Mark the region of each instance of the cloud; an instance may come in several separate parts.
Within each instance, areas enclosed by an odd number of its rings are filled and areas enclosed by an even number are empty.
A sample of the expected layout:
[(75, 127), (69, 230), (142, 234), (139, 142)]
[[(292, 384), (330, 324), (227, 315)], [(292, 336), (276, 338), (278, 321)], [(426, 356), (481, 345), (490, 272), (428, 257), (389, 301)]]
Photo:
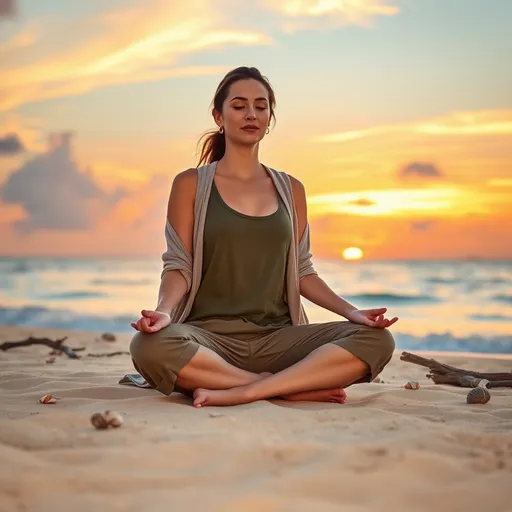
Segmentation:
[(435, 221), (431, 220), (424, 220), (420, 221), (417, 221), (411, 222), (411, 230), (419, 232), (423, 232), (428, 230), (434, 225)]
[[(46, 23), (38, 32), (38, 39), (34, 40), (35, 31), (27, 32), (25, 37), (18, 36), (18, 43), (2, 54), (0, 93), (0, 110), (7, 110), (28, 102), (81, 94), (109, 85), (154, 81), (173, 77), (202, 76), (227, 72), (227, 66), (200, 65), (183, 65), (182, 59), (191, 54), (222, 49), (231, 46), (256, 46), (274, 44), (270, 37), (258, 30), (241, 30), (225, 26), (209, 0), (193, 0), (172, 6), (165, 0), (154, 0), (149, 10), (145, 1), (120, 11), (104, 13), (98, 19), (82, 20), (79, 27), (63, 26), (54, 20)], [(69, 43), (67, 48), (55, 47), (53, 41), (56, 30), (62, 34), (61, 38)]]
[(444, 137), (453, 136), (489, 136), (512, 135), (512, 109), (503, 109), (501, 110), (492, 110), (468, 112), (457, 112), (431, 120), (427, 120), (410, 123), (400, 123), (389, 125), (382, 125), (359, 130), (352, 130), (313, 137), (313, 142), (318, 143), (346, 142), (373, 137), (378, 137), (394, 133), (403, 134), (415, 134)]
[(17, 12), (17, 4), (16, 0), (0, 0), (0, 20), (4, 18), (12, 18), (16, 16)]
[(407, 178), (411, 176), (415, 177), (434, 178), (442, 178), (443, 174), (437, 166), (431, 163), (425, 162), (411, 162), (403, 167), (399, 170), (398, 174), (400, 178)]
[(401, 10), (394, 4), (381, 0), (286, 0), (279, 2), (272, 0), (264, 0), (264, 6), (279, 13), (285, 20), (284, 31), (289, 32), (296, 32), (302, 30), (312, 30), (333, 29), (341, 26), (350, 25), (369, 26), (376, 16), (392, 16), (398, 14)]
[(20, 205), (26, 214), (23, 219), (16, 221), (15, 226), (18, 231), (24, 233), (37, 230), (83, 230), (91, 227), (109, 213), (120, 199), (124, 196), (124, 192), (119, 189), (110, 194), (103, 191), (92, 179), (90, 172), (80, 170), (73, 159), (71, 145), (72, 133), (62, 133), (51, 137), (47, 152), (37, 156), (10, 174), (0, 189), (0, 197), (7, 205)]
[(23, 143), (20, 139), (17, 134), (8, 134), (0, 138), (0, 156), (8, 156), (15, 155), (24, 151), (25, 149)]
[(358, 199), (349, 201), (347, 204), (355, 206), (363, 207), (367, 207), (372, 206), (376, 204), (375, 202), (369, 199), (365, 198), (360, 198)]

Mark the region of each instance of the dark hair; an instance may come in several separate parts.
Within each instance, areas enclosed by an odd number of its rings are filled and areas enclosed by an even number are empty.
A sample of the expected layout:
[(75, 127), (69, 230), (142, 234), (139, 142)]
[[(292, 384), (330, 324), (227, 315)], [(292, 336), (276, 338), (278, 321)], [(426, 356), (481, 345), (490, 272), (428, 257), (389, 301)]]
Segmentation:
[[(218, 86), (212, 104), (213, 108), (220, 112), (232, 84), (240, 80), (253, 79), (258, 81), (265, 86), (268, 92), (269, 98), (270, 118), (275, 122), (275, 113), (274, 113), (276, 101), (274, 92), (267, 78), (263, 76), (257, 68), (253, 67), (239, 67), (227, 73)], [(209, 130), (199, 139), (198, 146), (204, 138), (201, 149), (198, 167), (204, 163), (208, 164), (219, 160), (224, 156), (225, 150), (225, 134), (221, 133), (217, 130)]]

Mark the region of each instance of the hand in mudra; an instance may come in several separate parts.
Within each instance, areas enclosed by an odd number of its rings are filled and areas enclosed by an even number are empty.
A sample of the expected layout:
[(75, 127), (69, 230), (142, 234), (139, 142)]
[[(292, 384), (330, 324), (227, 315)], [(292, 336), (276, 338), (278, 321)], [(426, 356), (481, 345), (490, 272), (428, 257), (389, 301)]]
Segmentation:
[(387, 308), (378, 308), (376, 309), (355, 310), (348, 314), (346, 318), (352, 322), (373, 327), (382, 328), (386, 328), (394, 324), (398, 319), (398, 317), (395, 317), (390, 320), (385, 318), (384, 314), (387, 310)]
[(166, 313), (158, 311), (150, 310), (141, 310), (141, 318), (136, 322), (132, 322), (131, 325), (133, 328), (139, 331), (151, 333), (156, 332), (168, 326), (171, 322), (170, 315)]

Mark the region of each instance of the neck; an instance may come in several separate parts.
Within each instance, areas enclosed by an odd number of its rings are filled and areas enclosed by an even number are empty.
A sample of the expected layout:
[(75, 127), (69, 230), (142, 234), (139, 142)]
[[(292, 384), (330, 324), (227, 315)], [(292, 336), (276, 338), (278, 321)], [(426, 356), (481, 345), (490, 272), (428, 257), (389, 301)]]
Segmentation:
[(259, 146), (235, 146), (227, 145), (225, 155), (220, 159), (217, 167), (220, 171), (219, 174), (229, 178), (247, 181), (260, 178), (265, 172), (260, 163), (258, 154), (259, 152)]

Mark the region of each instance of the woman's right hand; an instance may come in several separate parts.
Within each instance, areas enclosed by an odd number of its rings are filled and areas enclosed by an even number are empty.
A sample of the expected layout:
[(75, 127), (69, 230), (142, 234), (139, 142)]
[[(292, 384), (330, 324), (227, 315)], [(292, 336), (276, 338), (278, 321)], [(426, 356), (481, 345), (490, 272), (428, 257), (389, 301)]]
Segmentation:
[(141, 318), (136, 322), (132, 322), (131, 325), (134, 329), (144, 332), (153, 333), (158, 331), (168, 326), (171, 322), (170, 315), (167, 313), (151, 310), (141, 310)]

